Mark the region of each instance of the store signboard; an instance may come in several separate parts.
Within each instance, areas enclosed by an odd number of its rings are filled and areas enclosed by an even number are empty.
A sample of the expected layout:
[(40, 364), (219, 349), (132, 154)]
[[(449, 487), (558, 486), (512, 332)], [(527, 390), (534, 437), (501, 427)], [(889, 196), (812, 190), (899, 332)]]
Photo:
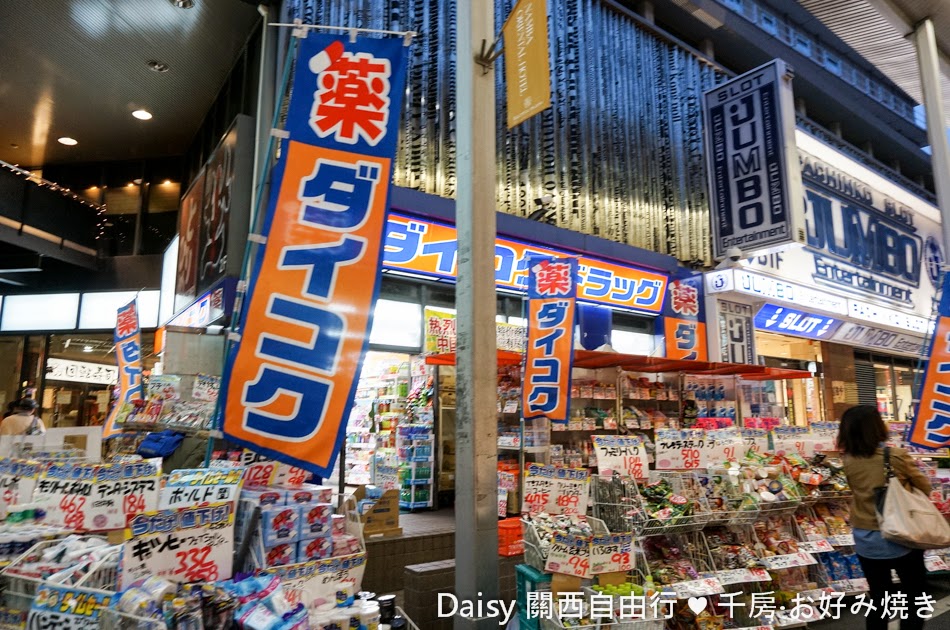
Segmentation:
[[(388, 219), (383, 264), (386, 269), (409, 272), (431, 278), (454, 281), (456, 277), (458, 253), (456, 228), (446, 224), (393, 213)], [(577, 256), (579, 262), (577, 300), (658, 315), (663, 309), (668, 277), (663, 273), (586, 256)], [(495, 255), (496, 287), (522, 292), (526, 292), (528, 271), (528, 256), (574, 256), (571, 252), (536, 245), (506, 238), (496, 238)]]
[(34, 491), (33, 500), (44, 507), (47, 513), (46, 522), (78, 531), (123, 529), (129, 518), (158, 506), (161, 470), (160, 460), (154, 459), (131, 463), (101, 464), (85, 464), (51, 463), (40, 475)]
[(924, 378), (919, 391), (919, 402), (909, 434), (909, 441), (912, 445), (930, 449), (944, 448), (950, 446), (950, 387), (947, 376), (950, 372), (950, 274), (945, 272), (936, 330), (931, 341)]
[(719, 299), (718, 303), (719, 319), (720, 343), (722, 360), (735, 363), (756, 364), (756, 358), (752, 307), (748, 305)]
[(802, 214), (801, 176), (794, 151), (795, 114), (791, 83), (792, 72), (782, 60), (774, 60), (703, 93), (704, 135), (709, 185), (714, 255), (716, 259), (724, 259), (729, 248), (738, 248), (746, 253), (805, 241)]
[(178, 311), (193, 301), (196, 296), (198, 256), (198, 250), (200, 239), (202, 202), (204, 194), (205, 170), (203, 168), (182, 198), (179, 217), (179, 227), (178, 231), (179, 239), (177, 268), (175, 288), (174, 312)]
[(760, 330), (798, 336), (818, 340), (829, 340), (844, 322), (839, 319), (767, 303), (760, 308), (754, 318), (755, 327)]
[(907, 355), (918, 357), (924, 353), (925, 349), (924, 337), (905, 334), (872, 326), (850, 322), (844, 322), (830, 339), (834, 342), (858, 346), (863, 348), (879, 350), (886, 350), (891, 353)]
[[(796, 139), (804, 186), (806, 240), (805, 247), (790, 249), (774, 256), (748, 259), (749, 268), (779, 276), (792, 283), (810, 285), (853, 300), (846, 312), (830, 311), (814, 305), (810, 307), (878, 324), (893, 326), (924, 334), (929, 322), (922, 325), (919, 319), (929, 320), (933, 313), (933, 296), (937, 293), (940, 269), (946, 258), (941, 236), (939, 211), (932, 203), (903, 188), (839, 151), (798, 129)], [(918, 319), (898, 320), (895, 313), (914, 315)]]
[(47, 362), (46, 379), (53, 381), (78, 382), (111, 386), (118, 383), (118, 366), (54, 358), (49, 358)]
[(550, 64), (547, 10), (547, 0), (517, 0), (502, 28), (503, 39), (505, 46), (504, 63), (505, 61), (507, 125), (509, 130), (551, 106)]
[(846, 316), (849, 312), (847, 299), (778, 278), (742, 269), (728, 269), (706, 273), (706, 288), (708, 293), (721, 293), (733, 291), (765, 300), (785, 302), (807, 309), (814, 309)]
[(577, 282), (577, 260), (573, 258), (540, 258), (530, 258), (527, 310), (528, 323), (522, 406), (525, 421), (544, 418), (552, 422), (567, 423), (569, 415), (572, 365), (574, 348)]
[(267, 239), (253, 262), (241, 320), (241, 337), (229, 357), (221, 392), (225, 401), (224, 430), (227, 439), (280, 461), (329, 477), (343, 443), (347, 421), (370, 332), (379, 279), (390, 182), (406, 75), (406, 48), (402, 38), (351, 38), (312, 32), (301, 43), (286, 124), (288, 139), (283, 139), (263, 231)]
[(119, 583), (120, 591), (129, 588), (133, 582), (154, 576), (178, 583), (209, 582), (230, 579), (232, 574), (234, 535), (234, 508), (230, 502), (199, 507), (151, 511), (132, 518), (126, 528)]
[(237, 279), (226, 277), (195, 300), (165, 325), (171, 326), (193, 328), (204, 328), (229, 314), (233, 306), (237, 284)]
[(118, 369), (119, 391), (118, 400), (104, 423), (103, 432), (103, 440), (110, 439), (121, 433), (122, 429), (116, 422), (122, 405), (142, 399), (143, 393), (141, 354), (141, 339), (138, 315), (137, 300), (133, 300), (127, 305), (118, 309), (114, 336), (116, 357)]

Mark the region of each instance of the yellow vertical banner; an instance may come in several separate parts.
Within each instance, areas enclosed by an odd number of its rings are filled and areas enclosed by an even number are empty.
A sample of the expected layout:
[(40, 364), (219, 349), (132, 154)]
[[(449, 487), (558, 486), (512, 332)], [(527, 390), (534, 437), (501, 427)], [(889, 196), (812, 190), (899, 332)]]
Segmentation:
[(550, 65), (546, 0), (519, 0), (511, 12), (502, 29), (504, 49), (507, 102), (507, 125), (510, 129), (551, 106)]

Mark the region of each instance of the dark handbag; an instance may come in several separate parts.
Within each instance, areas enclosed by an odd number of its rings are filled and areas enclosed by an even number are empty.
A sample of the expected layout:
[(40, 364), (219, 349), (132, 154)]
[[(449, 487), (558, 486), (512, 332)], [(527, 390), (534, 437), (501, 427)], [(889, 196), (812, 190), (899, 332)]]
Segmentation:
[(887, 494), (887, 489), (890, 479), (895, 476), (890, 461), (890, 446), (884, 446), (884, 468), (885, 472), (884, 485), (874, 489), (876, 511), (878, 515), (883, 513)]

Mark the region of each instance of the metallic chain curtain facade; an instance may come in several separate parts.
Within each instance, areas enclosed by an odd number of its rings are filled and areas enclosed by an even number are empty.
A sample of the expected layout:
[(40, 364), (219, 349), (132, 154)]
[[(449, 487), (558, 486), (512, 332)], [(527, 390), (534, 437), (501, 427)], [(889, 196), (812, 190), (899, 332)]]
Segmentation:
[[(595, 0), (548, 0), (553, 107), (509, 132), (506, 128), (504, 63), (496, 64), (498, 210), (526, 217), (537, 208), (534, 199), (551, 194), (558, 226), (671, 255), (685, 262), (711, 262), (709, 221), (702, 147), (701, 93), (722, 80), (721, 74), (686, 51), (639, 28), (634, 21)], [(402, 135), (393, 176), (395, 184), (450, 198), (455, 194), (455, 36), (457, 23), (452, 0), (291, 0), (285, 8), (287, 20), (299, 17), (306, 23), (397, 30), (412, 30), (421, 34), (412, 45)], [(515, 0), (496, 0), (496, 26), (499, 31)]]

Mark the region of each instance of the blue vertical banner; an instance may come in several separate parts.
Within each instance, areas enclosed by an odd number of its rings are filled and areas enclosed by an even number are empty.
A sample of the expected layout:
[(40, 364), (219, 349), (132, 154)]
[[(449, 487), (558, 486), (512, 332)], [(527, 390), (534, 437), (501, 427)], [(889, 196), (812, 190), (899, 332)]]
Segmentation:
[(262, 230), (267, 240), (252, 262), (247, 291), (239, 321), (241, 338), (231, 351), (223, 380), (224, 432), (228, 440), (325, 477), (332, 471), (344, 438), (347, 420), (366, 348), (379, 281), (391, 174), (407, 75), (404, 39), (350, 38), (311, 33), (300, 43), (286, 126), (289, 137), (282, 141)]
[(525, 420), (546, 418), (552, 422), (567, 422), (569, 415), (571, 373), (573, 360), (578, 266), (577, 258), (531, 257), (528, 262), (527, 342), (523, 391), (523, 413)]
[(103, 439), (110, 439), (123, 431), (116, 421), (123, 405), (143, 398), (141, 351), (141, 338), (137, 307), (137, 300), (118, 309), (114, 336), (118, 375), (119, 396), (104, 425)]

